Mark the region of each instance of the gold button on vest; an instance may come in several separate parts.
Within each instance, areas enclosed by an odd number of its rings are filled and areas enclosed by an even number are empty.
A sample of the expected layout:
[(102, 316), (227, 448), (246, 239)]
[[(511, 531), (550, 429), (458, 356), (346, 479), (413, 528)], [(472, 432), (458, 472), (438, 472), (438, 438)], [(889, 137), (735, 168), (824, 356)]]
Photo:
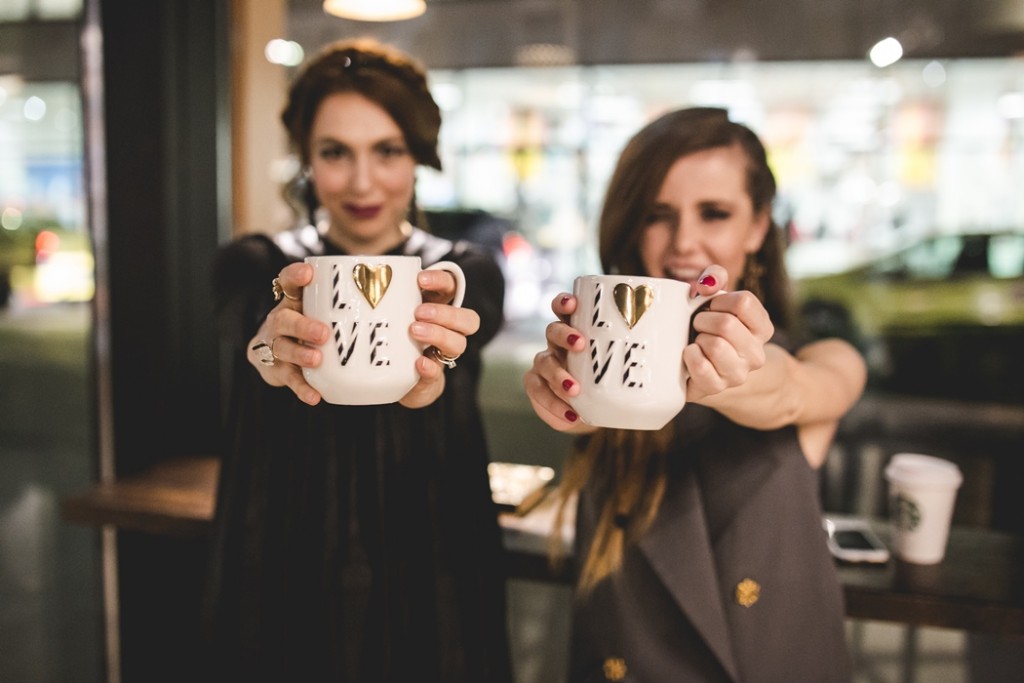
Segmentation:
[(603, 670), (606, 681), (621, 681), (625, 679), (627, 669), (625, 660), (621, 658), (610, 658), (605, 659), (603, 666)]
[(748, 578), (746, 578), (736, 585), (735, 594), (736, 602), (743, 607), (750, 607), (759, 600), (761, 587), (757, 582)]

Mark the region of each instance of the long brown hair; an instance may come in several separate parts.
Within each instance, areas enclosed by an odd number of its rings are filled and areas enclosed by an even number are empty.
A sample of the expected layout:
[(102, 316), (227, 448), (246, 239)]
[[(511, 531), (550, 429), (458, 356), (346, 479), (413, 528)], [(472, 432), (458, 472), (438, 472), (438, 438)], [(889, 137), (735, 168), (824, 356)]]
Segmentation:
[[(599, 226), (599, 254), (604, 272), (646, 275), (639, 250), (641, 230), (669, 170), (679, 158), (705, 149), (738, 146), (748, 158), (746, 186), (755, 214), (764, 211), (770, 215), (777, 187), (762, 142), (748, 127), (730, 120), (726, 110), (700, 107), (671, 111), (648, 124), (631, 139), (621, 154), (606, 191)], [(581, 568), (579, 590), (585, 594), (621, 565), (624, 548), (645, 532), (657, 514), (666, 486), (665, 457), (678, 437), (672, 422), (658, 432), (602, 429), (577, 441), (568, 459), (560, 487), (564, 502), (555, 528), (560, 530), (565, 503), (589, 481), (601, 503), (594, 540)], [(777, 328), (786, 329), (792, 324), (788, 279), (783, 258), (784, 245), (780, 228), (773, 221), (759, 250), (750, 257), (742, 285), (759, 296)]]
[(314, 119), (322, 102), (331, 95), (349, 92), (358, 93), (383, 108), (400, 128), (415, 162), (440, 170), (441, 164), (437, 149), (441, 119), (440, 110), (429, 90), (426, 70), (420, 63), (398, 49), (369, 38), (358, 38), (334, 42), (323, 48), (304, 65), (290, 86), (287, 103), (280, 118), (287, 131), (291, 148), (299, 157), (302, 168), (286, 187), (286, 198), (295, 206), (306, 212), (311, 223), (319, 203), (305, 173), (310, 161), (310, 137)]

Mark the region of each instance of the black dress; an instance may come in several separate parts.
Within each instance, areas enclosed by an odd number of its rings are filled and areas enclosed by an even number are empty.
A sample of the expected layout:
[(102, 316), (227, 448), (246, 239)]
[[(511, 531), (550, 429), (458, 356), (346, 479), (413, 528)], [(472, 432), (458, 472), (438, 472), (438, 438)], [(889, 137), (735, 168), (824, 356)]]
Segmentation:
[(288, 389), (267, 386), (246, 360), (244, 347), (274, 304), (270, 283), (285, 265), (308, 255), (343, 253), (310, 226), (275, 237), (248, 236), (222, 248), (215, 265), (215, 287), (219, 321), (234, 360), (206, 608), (212, 674), (218, 680), (303, 681), (374, 681), (510, 682), (501, 538), (486, 472), (488, 453), (477, 396), (482, 347), (495, 336), (502, 322), (504, 280), (497, 264), (486, 250), (462, 242), (454, 244), (418, 230), (391, 254), (421, 255), (424, 266), (450, 259), (462, 267), (467, 283), (464, 306), (478, 311), (482, 324), (453, 370), (447, 370), (446, 391), (433, 405), (415, 410), (396, 404), (363, 406), (305, 405)]

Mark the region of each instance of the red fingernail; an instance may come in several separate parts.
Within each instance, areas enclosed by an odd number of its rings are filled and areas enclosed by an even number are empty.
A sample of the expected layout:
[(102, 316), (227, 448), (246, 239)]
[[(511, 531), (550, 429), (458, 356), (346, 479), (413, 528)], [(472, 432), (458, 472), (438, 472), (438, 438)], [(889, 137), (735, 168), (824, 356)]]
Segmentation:
[(563, 306), (566, 305), (570, 301), (571, 297), (569, 295), (565, 295), (567, 296), (563, 296), (560, 300), (560, 302)]
[(562, 384), (563, 390), (567, 392), (573, 387), (574, 383), (571, 379), (565, 379)]
[(577, 414), (570, 410), (566, 411), (564, 416), (567, 421), (571, 422), (575, 422), (578, 418)]
[(715, 285), (717, 281), (712, 275), (708, 274), (703, 276), (698, 280), (698, 284), (710, 287)]
[(575, 334), (570, 334), (567, 338), (567, 342), (570, 346), (574, 346), (575, 344), (578, 340), (579, 339), (579, 335)]

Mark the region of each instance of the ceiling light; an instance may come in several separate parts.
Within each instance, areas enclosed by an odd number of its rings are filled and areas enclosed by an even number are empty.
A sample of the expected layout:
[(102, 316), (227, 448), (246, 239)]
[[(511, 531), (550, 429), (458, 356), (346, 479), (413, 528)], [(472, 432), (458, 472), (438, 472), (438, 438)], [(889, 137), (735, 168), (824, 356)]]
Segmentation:
[(296, 42), (278, 38), (269, 41), (265, 47), (264, 54), (267, 60), (271, 63), (286, 66), (296, 66), (300, 64), (304, 57), (304, 52), (300, 44)]
[(898, 62), (903, 55), (903, 48), (900, 42), (895, 38), (891, 37), (887, 37), (874, 45), (869, 52), (869, 59), (876, 67), (883, 68)]
[(425, 0), (324, 0), (323, 8), (326, 13), (343, 18), (364, 21), (395, 21), (413, 18), (422, 15), (426, 9)]

